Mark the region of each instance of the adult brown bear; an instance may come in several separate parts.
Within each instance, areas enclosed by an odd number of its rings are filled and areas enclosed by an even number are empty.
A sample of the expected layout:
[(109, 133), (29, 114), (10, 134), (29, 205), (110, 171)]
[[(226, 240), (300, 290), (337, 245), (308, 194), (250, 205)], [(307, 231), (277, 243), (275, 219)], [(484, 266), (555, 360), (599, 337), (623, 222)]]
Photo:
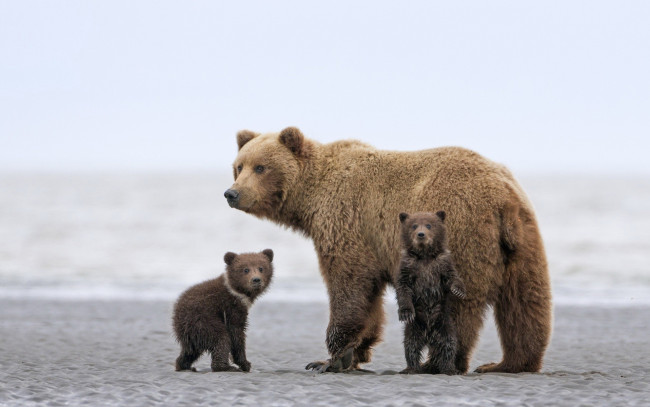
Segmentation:
[(380, 340), (384, 319), (382, 297), (387, 284), (392, 284), (400, 257), (400, 224), (397, 220), (400, 212), (446, 211), (449, 245), (459, 274), (466, 284), (467, 298), (458, 302), (456, 319), (458, 343), (455, 365), (461, 373), (467, 372), (487, 306), (493, 306), (503, 352), (503, 361), (478, 367), (478, 372), (535, 372), (540, 370), (544, 353), (550, 339), (552, 320), (551, 292), (545, 253), (533, 209), (521, 187), (505, 167), (463, 148), (448, 147), (412, 152), (381, 151), (359, 141), (342, 141), (324, 144), (305, 138), (298, 128), (290, 127), (279, 133), (259, 134), (243, 130), (236, 135), (239, 151), (234, 163), (234, 185), (224, 193), (230, 206), (300, 231), (313, 240), (322, 274), (329, 294), (330, 320), (325, 339), (330, 356), (329, 361), (309, 363), (308, 367), (323, 371), (338, 371), (357, 368), (370, 360), (372, 346)]

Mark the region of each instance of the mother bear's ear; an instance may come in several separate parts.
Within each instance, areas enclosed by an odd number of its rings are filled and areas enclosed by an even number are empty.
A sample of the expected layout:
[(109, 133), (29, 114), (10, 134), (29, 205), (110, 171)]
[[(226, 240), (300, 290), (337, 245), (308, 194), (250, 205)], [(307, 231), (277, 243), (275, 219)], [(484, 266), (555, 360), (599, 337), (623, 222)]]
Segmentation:
[(403, 212), (399, 214), (399, 218), (401, 223), (405, 223), (403, 222), (409, 217), (408, 213)]
[(242, 130), (237, 133), (237, 140), (238, 148), (240, 151), (242, 147), (251, 140), (257, 136), (257, 134), (249, 130)]
[(288, 127), (280, 132), (279, 137), (280, 142), (284, 145), (294, 154), (299, 157), (308, 158), (311, 154), (311, 144), (307, 141), (302, 133), (298, 128), (294, 127)]

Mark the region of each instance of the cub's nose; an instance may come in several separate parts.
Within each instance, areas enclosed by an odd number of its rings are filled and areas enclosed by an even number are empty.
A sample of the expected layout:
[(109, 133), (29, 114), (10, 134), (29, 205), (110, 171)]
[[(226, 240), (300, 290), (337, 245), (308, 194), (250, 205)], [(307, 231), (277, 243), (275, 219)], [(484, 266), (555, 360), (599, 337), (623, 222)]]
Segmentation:
[(261, 283), (262, 280), (258, 277), (253, 278), (251, 281), (253, 282), (251, 283), (257, 284)]
[(231, 207), (232, 207), (237, 204), (239, 198), (239, 194), (237, 190), (229, 189), (225, 191), (224, 195), (228, 202)]
[(420, 231), (417, 235), (417, 237), (421, 239), (425, 237), (425, 233), (421, 232)]

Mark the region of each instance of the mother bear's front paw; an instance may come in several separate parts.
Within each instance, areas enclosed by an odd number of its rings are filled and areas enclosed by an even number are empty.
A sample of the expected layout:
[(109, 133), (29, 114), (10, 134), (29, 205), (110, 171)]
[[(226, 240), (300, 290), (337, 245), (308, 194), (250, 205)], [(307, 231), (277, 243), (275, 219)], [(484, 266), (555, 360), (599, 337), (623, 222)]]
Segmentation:
[(323, 361), (315, 361), (308, 364), (305, 368), (307, 370), (312, 370), (317, 373), (334, 372), (340, 372), (340, 362), (338, 368), (331, 363), (331, 359)]
[(312, 362), (307, 365), (305, 369), (308, 370), (312, 370), (318, 373), (322, 373), (329, 372), (337, 373), (349, 370), (352, 365), (354, 348), (348, 348), (340, 357), (334, 358), (329, 359), (325, 361), (318, 361)]

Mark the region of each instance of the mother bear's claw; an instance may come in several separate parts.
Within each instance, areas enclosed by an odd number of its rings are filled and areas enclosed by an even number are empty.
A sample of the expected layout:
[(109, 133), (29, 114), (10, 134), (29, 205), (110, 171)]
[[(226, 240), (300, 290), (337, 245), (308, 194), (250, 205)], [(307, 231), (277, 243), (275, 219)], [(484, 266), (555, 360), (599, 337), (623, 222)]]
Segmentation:
[(312, 362), (307, 365), (305, 369), (308, 370), (312, 370), (318, 373), (323, 373), (327, 372), (338, 373), (346, 371), (350, 369), (352, 360), (352, 349), (344, 354), (341, 358), (336, 358), (333, 362), (331, 358), (325, 361), (318, 361)]
[(325, 361), (318, 361), (312, 362), (307, 365), (305, 369), (308, 370), (312, 370), (316, 372), (317, 373), (324, 373), (328, 371), (332, 371), (331, 368), (332, 367), (329, 359)]

